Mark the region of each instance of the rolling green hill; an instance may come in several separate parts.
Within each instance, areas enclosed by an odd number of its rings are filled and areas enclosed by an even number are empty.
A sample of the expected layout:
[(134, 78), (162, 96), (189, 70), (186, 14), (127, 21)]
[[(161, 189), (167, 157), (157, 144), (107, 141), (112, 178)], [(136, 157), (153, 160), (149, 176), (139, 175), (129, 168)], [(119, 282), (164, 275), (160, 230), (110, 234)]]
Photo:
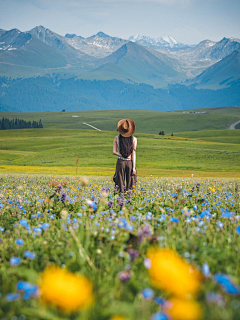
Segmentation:
[[(27, 172), (31, 168), (32, 172), (45, 172), (45, 170), (56, 171), (63, 174), (67, 172), (74, 174), (74, 167), (79, 156), (79, 174), (94, 173), (97, 171), (100, 174), (113, 174), (116, 163), (116, 158), (112, 154), (112, 144), (116, 132), (80, 130), (42, 129), (23, 129), (21, 130), (7, 130), (1, 132), (0, 141), (0, 172), (5, 170)], [(137, 168), (140, 175), (163, 175), (184, 174), (190, 177), (192, 173), (196, 175), (205, 174), (212, 175), (226, 174), (227, 176), (239, 173), (240, 165), (240, 151), (239, 144), (227, 142), (215, 142), (205, 141), (189, 138), (141, 134), (136, 133), (138, 140), (137, 155)], [(236, 129), (231, 132), (238, 132)]]
[[(158, 134), (160, 130), (170, 134), (189, 131), (194, 131), (210, 129), (228, 129), (230, 125), (240, 119), (240, 108), (219, 108), (215, 109), (200, 109), (210, 113), (200, 114), (202, 113), (186, 113), (182, 111), (172, 112), (151, 111), (139, 110), (116, 110), (94, 111), (51, 112), (31, 113), (17, 113), (1, 112), (0, 117), (15, 118), (20, 118), (29, 121), (37, 120), (41, 119), (43, 124), (44, 128), (55, 129), (59, 128), (66, 129), (84, 129), (89, 128), (82, 123), (85, 122), (102, 130), (109, 130), (116, 131), (118, 121), (123, 118), (131, 118), (135, 120), (137, 133), (147, 133)], [(220, 114), (215, 114), (214, 111), (223, 112)], [(198, 109), (193, 111), (200, 112)]]

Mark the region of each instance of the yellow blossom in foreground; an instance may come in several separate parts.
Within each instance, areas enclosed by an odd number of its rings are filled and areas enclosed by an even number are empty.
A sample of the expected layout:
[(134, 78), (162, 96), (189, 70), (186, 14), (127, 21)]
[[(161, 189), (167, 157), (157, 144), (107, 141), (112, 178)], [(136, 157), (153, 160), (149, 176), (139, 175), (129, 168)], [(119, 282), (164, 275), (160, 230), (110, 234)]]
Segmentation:
[(148, 251), (147, 255), (151, 262), (151, 266), (148, 270), (152, 284), (158, 288), (181, 298), (188, 298), (197, 293), (199, 289), (201, 281), (201, 275), (199, 271), (187, 263), (174, 251), (170, 249), (150, 248)]
[(40, 282), (41, 297), (44, 303), (53, 305), (68, 313), (80, 310), (89, 306), (93, 301), (93, 288), (92, 284), (85, 276), (81, 275), (74, 274), (66, 270), (59, 267), (52, 266), (44, 270)]
[(191, 300), (184, 300), (176, 298), (172, 298), (172, 299), (167, 301), (164, 306), (164, 312), (173, 320), (197, 320), (201, 318), (202, 314), (202, 310), (200, 305), (198, 302)]

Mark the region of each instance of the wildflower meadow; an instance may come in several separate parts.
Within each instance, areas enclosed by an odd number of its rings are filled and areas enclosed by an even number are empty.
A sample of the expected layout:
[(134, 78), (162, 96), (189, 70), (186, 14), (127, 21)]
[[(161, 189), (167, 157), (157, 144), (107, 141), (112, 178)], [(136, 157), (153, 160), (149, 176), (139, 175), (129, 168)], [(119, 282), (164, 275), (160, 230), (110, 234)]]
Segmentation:
[(93, 177), (36, 175), (1, 174), (0, 179), (0, 319), (5, 320), (67, 320), (219, 320), (240, 320), (240, 203), (240, 180), (219, 179), (169, 178), (140, 178), (133, 190), (120, 194), (109, 177)]

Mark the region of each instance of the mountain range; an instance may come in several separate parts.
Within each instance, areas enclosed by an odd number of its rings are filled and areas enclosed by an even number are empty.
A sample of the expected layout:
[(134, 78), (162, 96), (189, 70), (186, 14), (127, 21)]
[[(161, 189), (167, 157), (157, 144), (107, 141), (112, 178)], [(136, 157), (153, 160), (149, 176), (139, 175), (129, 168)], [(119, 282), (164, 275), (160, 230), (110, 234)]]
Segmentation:
[[(87, 38), (74, 34), (60, 35), (42, 26), (38, 26), (24, 33), (17, 29), (7, 30), (0, 29), (0, 77), (16, 79), (17, 78), (22, 80), (27, 78), (35, 84), (35, 77), (43, 77), (45, 84), (48, 79), (71, 79), (87, 81), (88, 86), (95, 81), (113, 81), (117, 80), (124, 83), (128, 86), (135, 86), (141, 84), (145, 84), (156, 89), (161, 88), (168, 92), (175, 86), (178, 93), (186, 87), (208, 90), (217, 90), (231, 88), (231, 95), (240, 83), (240, 40), (233, 38), (224, 38), (218, 42), (205, 40), (196, 45), (189, 45), (181, 43), (169, 36), (155, 39), (148, 36), (132, 36), (128, 39), (123, 39), (116, 37), (112, 37), (102, 32)], [(170, 99), (166, 109), (176, 108), (177, 104), (181, 109), (184, 105)], [(3, 104), (8, 110), (11, 103), (1, 95), (0, 100), (0, 112)], [(147, 86), (143, 91), (153, 99), (154, 94)], [(118, 86), (119, 82), (114, 82), (114, 89)], [(233, 102), (237, 102), (237, 92)], [(5, 80), (1, 84), (7, 85)], [(11, 86), (11, 81), (6, 82)], [(54, 88), (51, 94), (55, 93)], [(14, 82), (14, 86), (19, 85)], [(198, 93), (194, 91), (194, 96)], [(227, 99), (223, 100), (227, 103)]]

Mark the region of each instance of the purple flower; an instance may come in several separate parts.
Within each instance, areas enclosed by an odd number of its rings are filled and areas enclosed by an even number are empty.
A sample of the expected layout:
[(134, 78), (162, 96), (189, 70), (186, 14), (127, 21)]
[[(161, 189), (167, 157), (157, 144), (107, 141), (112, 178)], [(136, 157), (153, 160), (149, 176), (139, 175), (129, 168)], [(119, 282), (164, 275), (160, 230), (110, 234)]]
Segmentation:
[(139, 244), (143, 242), (141, 241), (145, 240), (143, 239), (151, 235), (151, 231), (149, 226), (146, 225), (142, 228), (143, 229), (139, 231), (138, 235), (139, 241), (138, 239)]
[(24, 243), (25, 242), (21, 239), (16, 239), (15, 242), (15, 244), (22, 246)]
[(152, 268), (151, 267), (151, 260), (149, 258), (145, 258), (144, 261), (144, 266), (148, 269)]
[(35, 253), (29, 251), (25, 251), (24, 253), (24, 257), (27, 258), (29, 258), (31, 260), (35, 259), (36, 256)]
[(213, 292), (209, 292), (206, 296), (208, 302), (214, 302), (221, 306), (223, 306), (225, 303), (223, 297), (219, 294), (217, 294)]
[(124, 282), (128, 281), (131, 277), (132, 273), (131, 275), (131, 270), (125, 270), (121, 272), (118, 274), (119, 279), (123, 282)]
[(21, 262), (21, 258), (17, 257), (12, 257), (10, 260), (10, 264), (13, 266), (18, 266)]
[(128, 252), (131, 259), (131, 261), (133, 261), (137, 258), (139, 254), (138, 250), (129, 249)]
[(147, 289), (142, 290), (142, 292), (141, 292), (144, 299), (149, 300), (153, 298), (154, 296), (153, 290), (149, 288), (145, 288)]
[(115, 192), (117, 192), (119, 188), (119, 186), (117, 184), (114, 189)]
[(62, 190), (63, 188), (61, 184), (60, 184), (57, 186), (58, 190)]
[(20, 296), (18, 293), (10, 293), (6, 295), (6, 300), (9, 302), (17, 300), (21, 297)]
[(66, 201), (67, 197), (66, 193), (62, 193), (61, 200), (63, 203)]
[(110, 200), (108, 202), (108, 207), (111, 208), (112, 208), (113, 204), (113, 202), (114, 201)]

